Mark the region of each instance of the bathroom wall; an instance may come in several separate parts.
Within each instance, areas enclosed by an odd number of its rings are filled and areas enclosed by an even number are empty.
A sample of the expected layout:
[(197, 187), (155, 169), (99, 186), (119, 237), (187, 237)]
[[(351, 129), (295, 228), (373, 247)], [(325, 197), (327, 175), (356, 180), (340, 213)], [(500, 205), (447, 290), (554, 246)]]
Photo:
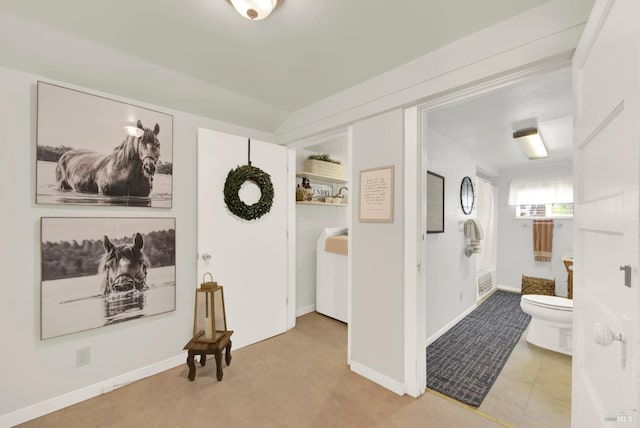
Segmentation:
[[(316, 241), (325, 227), (347, 227), (347, 206), (323, 206), (298, 204), (296, 208), (296, 308), (298, 316), (315, 310), (316, 296)], [(304, 161), (309, 154), (317, 152), (299, 149), (296, 152), (296, 171), (302, 171)], [(343, 165), (348, 166), (346, 157), (329, 153), (333, 158), (341, 161)], [(334, 186), (334, 192), (338, 191), (342, 184)], [(345, 177), (349, 172), (345, 170)], [(346, 140), (344, 144), (346, 153)], [(351, 194), (343, 191), (343, 194)], [(350, 188), (349, 184), (345, 185)]]
[(572, 175), (572, 163), (562, 163), (548, 166), (535, 166), (502, 172), (497, 180), (498, 192), (498, 250), (497, 279), (498, 286), (521, 289), (521, 275), (541, 277), (556, 280), (556, 295), (567, 296), (567, 273), (561, 258), (564, 253), (572, 251), (573, 243), (573, 219), (556, 220), (554, 230), (552, 257), (552, 262), (539, 262), (534, 260), (533, 252), (531, 220), (515, 219), (515, 207), (508, 205), (509, 184), (513, 179), (567, 176)]
[(444, 233), (435, 233), (427, 234), (426, 265), (426, 286), (427, 312), (426, 339), (432, 336), (475, 305), (475, 288), (476, 256), (466, 257), (464, 253), (465, 241), (462, 224), (467, 220), (476, 216), (475, 208), (470, 215), (465, 215), (460, 207), (459, 194), (460, 184), (465, 175), (474, 178), (476, 174), (476, 163), (467, 151), (455, 142), (445, 137), (432, 129), (427, 130), (427, 169), (445, 177), (445, 224)]

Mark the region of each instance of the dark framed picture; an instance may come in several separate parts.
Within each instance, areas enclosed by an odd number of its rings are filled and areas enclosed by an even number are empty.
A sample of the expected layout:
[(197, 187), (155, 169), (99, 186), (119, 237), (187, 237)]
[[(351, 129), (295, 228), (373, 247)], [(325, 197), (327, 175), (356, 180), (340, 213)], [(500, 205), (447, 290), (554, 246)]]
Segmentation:
[(427, 217), (426, 221), (427, 225), (427, 233), (444, 233), (444, 207), (445, 185), (445, 177), (430, 171), (427, 171), (426, 195), (427, 197)]
[(175, 218), (104, 218), (42, 217), (41, 222), (41, 340), (132, 320), (175, 310)]
[(39, 81), (37, 89), (36, 204), (116, 205), (161, 208), (172, 208), (172, 187), (173, 116), (167, 114), (99, 96)]

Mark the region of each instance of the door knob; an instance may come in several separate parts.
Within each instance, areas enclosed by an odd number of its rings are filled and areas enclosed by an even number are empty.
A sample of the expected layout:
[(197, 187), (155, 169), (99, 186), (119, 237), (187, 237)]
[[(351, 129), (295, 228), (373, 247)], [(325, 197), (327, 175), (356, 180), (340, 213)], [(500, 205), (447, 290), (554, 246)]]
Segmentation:
[(621, 342), (621, 366), (622, 370), (625, 370), (626, 364), (626, 356), (627, 352), (626, 347), (626, 338), (623, 333), (615, 333), (607, 326), (601, 323), (594, 323), (593, 327), (594, 339), (597, 344), (601, 346), (609, 346), (615, 341)]
[(210, 260), (211, 260), (211, 255), (207, 253), (205, 253), (202, 255), (202, 259), (206, 262)]

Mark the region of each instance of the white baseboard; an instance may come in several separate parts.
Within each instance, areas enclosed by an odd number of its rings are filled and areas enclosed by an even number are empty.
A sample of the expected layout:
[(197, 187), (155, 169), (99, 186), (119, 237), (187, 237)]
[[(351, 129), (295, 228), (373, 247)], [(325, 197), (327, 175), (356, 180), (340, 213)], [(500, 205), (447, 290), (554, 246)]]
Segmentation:
[(520, 294), (521, 292), (521, 288), (506, 286), (498, 284), (497, 287), (497, 289), (509, 292), (512, 292)]
[(456, 324), (472, 311), (477, 308), (477, 304), (474, 304), (465, 311), (443, 327), (438, 331), (431, 336), (426, 340), (425, 347), (429, 346), (432, 343), (445, 333)]
[(24, 408), (0, 416), (0, 427), (7, 427), (14, 426), (97, 396), (110, 392), (115, 389), (175, 367), (185, 364), (186, 358), (186, 353), (167, 359), (97, 383), (82, 388)]
[(300, 308), (296, 310), (296, 317), (299, 317), (308, 313), (314, 312), (316, 310), (316, 306), (315, 304)]
[(404, 395), (406, 392), (405, 384), (390, 378), (380, 373), (352, 360), (350, 363), (351, 370), (356, 373), (366, 378), (399, 395)]

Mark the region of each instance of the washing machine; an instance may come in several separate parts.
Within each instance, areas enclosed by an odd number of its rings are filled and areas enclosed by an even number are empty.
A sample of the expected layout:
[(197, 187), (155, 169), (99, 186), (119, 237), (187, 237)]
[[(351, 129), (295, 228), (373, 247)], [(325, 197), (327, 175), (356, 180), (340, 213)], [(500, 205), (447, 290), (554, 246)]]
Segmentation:
[(316, 290), (316, 312), (323, 314), (346, 323), (348, 310), (348, 295), (347, 290), (348, 272), (347, 268), (348, 236), (343, 234), (346, 228), (325, 228), (317, 240)]

